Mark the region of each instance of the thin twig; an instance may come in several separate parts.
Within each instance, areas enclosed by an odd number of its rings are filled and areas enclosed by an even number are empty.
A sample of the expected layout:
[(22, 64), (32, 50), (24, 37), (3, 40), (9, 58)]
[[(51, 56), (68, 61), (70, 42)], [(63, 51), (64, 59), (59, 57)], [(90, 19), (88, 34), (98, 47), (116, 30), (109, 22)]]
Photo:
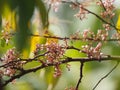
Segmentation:
[(102, 6), (106, 12), (106, 9), (104, 5), (102, 0), (99, 1), (102, 3)]
[(115, 26), (108, 22), (98, 15), (93, 12), (92, 12), (89, 10), (85, 8), (82, 8), (95, 16), (103, 22), (109, 25), (117, 30), (116, 26)]
[(80, 71), (80, 77), (76, 86), (76, 89), (74, 90), (78, 90), (78, 89), (83, 77), (83, 70), (84, 62), (81, 62)]
[[(97, 42), (104, 41), (110, 41), (108, 42), (113, 41), (120, 41), (120, 39), (112, 39), (110, 38), (103, 40), (99, 38), (88, 37), (86, 38), (78, 37), (80, 38), (76, 37), (72, 38), (68, 37), (64, 37), (54, 36), (48, 36), (44, 35), (42, 36), (38, 34), (33, 34), (31, 33), (26, 36), (33, 37), (38, 37), (51, 38), (61, 40), (76, 40), (89, 41), (93, 41)], [(9, 33), (13, 36), (17, 34), (15, 33)], [(1, 34), (0, 36), (2, 36)], [(1, 58), (0, 60), (1, 62)]]
[(117, 62), (117, 63), (106, 75), (102, 77), (94, 87), (92, 90), (95, 90), (100, 83), (100, 82), (106, 78), (116, 69), (119, 64), (119, 62)]
[[(118, 27), (117, 29), (115, 25), (113, 25), (105, 20), (101, 17), (95, 13), (83, 7), (81, 7), (81, 8), (89, 13), (90, 13), (96, 17), (103, 22), (109, 25), (117, 30), (118, 30)], [(78, 3), (74, 2), (70, 1), (71, 2), (66, 1), (62, 1), (62, 3), (66, 3), (73, 4), (79, 7), (80, 4), (81, 6), (81, 3), (77, 2)]]
[(43, 36), (32, 34), (29, 35), (31, 36), (38, 37), (51, 38), (61, 40), (80, 40), (84, 41), (82, 40), (87, 41), (96, 41), (94, 42), (98, 41), (96, 42), (103, 41), (120, 41), (120, 39), (108, 39), (102, 40), (98, 38), (99, 39), (94, 38), (96, 39), (92, 38), (88, 37), (89, 38), (72, 38), (72, 39), (69, 37), (64, 37), (52, 36)]

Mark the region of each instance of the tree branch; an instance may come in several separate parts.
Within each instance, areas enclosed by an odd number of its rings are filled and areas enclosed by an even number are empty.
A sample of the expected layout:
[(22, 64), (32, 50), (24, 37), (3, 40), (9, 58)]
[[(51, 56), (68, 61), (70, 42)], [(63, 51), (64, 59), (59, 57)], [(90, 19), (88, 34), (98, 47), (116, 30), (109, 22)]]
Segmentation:
[[(11, 77), (10, 79), (5, 81), (1, 86), (3, 87), (7, 85), (7, 84), (11, 82), (15, 79), (20, 78), (20, 77), (32, 72), (36, 72), (36, 71), (47, 67), (54, 66), (58, 63), (48, 63), (50, 64), (45, 65), (47, 64), (43, 64), (39, 66), (26, 70), (22, 70), (24, 71), (16, 75)], [(69, 58), (69, 57), (65, 59), (61, 61), (60, 60), (60, 64), (62, 64), (72, 62), (82, 62), (82, 63), (95, 61), (99, 62), (99, 60), (95, 58)], [(105, 57), (100, 59), (102, 61), (115, 61), (120, 62), (120, 57)], [(81, 66), (81, 68), (82, 68), (82, 67)], [(81, 75), (82, 75), (82, 74), (81, 73)]]
[(94, 87), (92, 90), (95, 90), (100, 83), (102, 81), (106, 78), (116, 69), (119, 64), (119, 62), (117, 62), (117, 63), (106, 75), (102, 77)]
[(78, 90), (80, 84), (83, 77), (83, 70), (84, 62), (81, 62), (80, 71), (80, 77), (76, 86), (76, 89), (74, 90)]
[(94, 42), (98, 41), (96, 42), (105, 41), (120, 41), (120, 39), (108, 39), (102, 40), (98, 38), (99, 39), (94, 38), (96, 39), (88, 37), (86, 38), (72, 38), (72, 39), (69, 37), (64, 37), (52, 36), (43, 36), (32, 34), (30, 34), (30, 36), (39, 37), (51, 38), (61, 40), (80, 40), (84, 41), (82, 40), (89, 41), (96, 41)]

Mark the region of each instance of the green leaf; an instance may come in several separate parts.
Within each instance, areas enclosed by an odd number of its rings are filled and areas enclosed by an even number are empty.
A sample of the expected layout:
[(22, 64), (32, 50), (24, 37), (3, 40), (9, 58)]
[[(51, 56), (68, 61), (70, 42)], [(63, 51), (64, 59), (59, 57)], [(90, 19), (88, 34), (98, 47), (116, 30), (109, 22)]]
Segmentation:
[(83, 56), (83, 54), (78, 51), (73, 49), (70, 49), (65, 52), (65, 56), (75, 58)]
[(24, 68), (27, 69), (33, 68), (40, 65), (38, 62), (34, 61), (33, 61), (31, 62), (30, 62), (24, 65)]
[(34, 0), (19, 0), (18, 3), (19, 8), (18, 13), (19, 17), (18, 28), (17, 26), (18, 30), (16, 37), (16, 45), (18, 49), (18, 50), (22, 51), (26, 46), (29, 41), (28, 36), (31, 31), (28, 25), (33, 14), (35, 3), (34, 5)]
[(8, 90), (33, 90), (33, 88), (31, 84), (24, 81), (21, 81), (17, 82), (15, 84), (9, 85), (5, 88)]

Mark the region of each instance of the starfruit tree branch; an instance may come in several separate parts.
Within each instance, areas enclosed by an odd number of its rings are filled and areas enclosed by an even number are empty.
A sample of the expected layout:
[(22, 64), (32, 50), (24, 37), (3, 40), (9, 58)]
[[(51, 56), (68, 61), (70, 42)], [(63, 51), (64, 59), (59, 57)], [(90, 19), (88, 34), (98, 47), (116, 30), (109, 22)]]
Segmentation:
[(81, 63), (80, 68), (80, 76), (76, 86), (76, 89), (74, 90), (78, 90), (78, 89), (83, 77), (83, 72), (84, 62), (79, 62)]
[[(14, 76), (10, 77), (11, 78), (7, 80), (3, 83), (2, 84), (1, 86), (3, 87), (7, 85), (7, 84), (11, 82), (15, 79), (19, 78), (27, 74), (32, 72), (36, 72), (38, 70), (48, 67), (54, 66), (57, 64), (55, 63), (51, 63), (47, 64), (49, 63), (45, 64), (42, 63), (41, 65), (35, 67), (30, 69), (24, 70), (18, 74)], [(98, 62), (100, 61), (96, 58), (69, 58), (68, 56), (68, 58), (61, 60), (59, 64), (62, 65), (60, 64), (65, 64), (71, 62), (80, 62), (84, 63), (89, 62), (94, 62), (92, 61), (96, 62), (94, 61)], [(116, 57), (104, 57), (100, 59), (101, 63), (103, 61), (115, 61), (120, 62), (120, 57), (114, 56)], [(82, 72), (81, 71), (81, 75), (80, 78), (81, 76), (80, 81), (81, 81)], [(82, 65), (81, 68), (84, 68), (82, 66), (84, 65), (80, 64)]]
[(119, 64), (119, 62), (117, 62), (115, 66), (104, 76), (99, 80), (93, 88), (92, 90), (95, 90), (100, 83), (106, 78), (116, 69)]

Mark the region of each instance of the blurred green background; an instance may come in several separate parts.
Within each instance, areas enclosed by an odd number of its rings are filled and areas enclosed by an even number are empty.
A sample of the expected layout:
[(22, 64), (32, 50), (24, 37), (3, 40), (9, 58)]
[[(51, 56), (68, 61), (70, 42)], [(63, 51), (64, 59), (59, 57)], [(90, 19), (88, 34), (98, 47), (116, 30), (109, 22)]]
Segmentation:
[[(59, 6), (58, 12), (54, 12), (53, 8), (50, 10), (49, 15), (49, 27), (46, 24), (48, 15), (47, 14), (47, 4), (44, 3), (44, 0), (0, 0), (0, 36), (1, 34), (0, 41), (0, 56), (1, 56), (9, 49), (15, 47), (22, 53), (22, 57), (25, 58), (32, 57), (32, 52), (35, 47), (35, 43), (39, 41), (40, 44), (43, 44), (47, 41), (43, 38), (36, 38), (28, 36), (32, 33), (35, 34), (43, 35), (45, 28), (49, 28), (49, 31), (51, 33), (54, 35), (62, 37), (68, 37), (78, 31), (82, 33), (84, 29), (88, 29), (89, 28), (96, 33), (98, 29), (102, 29), (102, 22), (94, 16), (90, 14), (88, 14), (86, 19), (82, 20), (79, 19), (74, 17), (74, 14), (76, 14), (78, 10), (72, 10), (69, 6), (69, 4), (63, 4)], [(53, 71), (54, 71), (53, 67), (52, 67), (45, 69), (40, 70), (35, 73), (30, 73), (18, 79), (14, 82), (9, 84), (5, 87), (5, 90), (58, 90), (63, 90), (66, 88), (77, 86), (76, 85), (79, 78), (79, 70), (80, 64), (79, 62), (75, 62), (73, 63), (68, 63), (71, 65), (70, 70), (71, 71), (68, 71), (65, 65), (61, 65), (62, 71), (62, 75), (58, 78), (54, 78), (53, 75)], [(113, 67), (116, 62), (109, 61), (106, 62), (92, 62), (86, 63), (85, 62), (82, 82), (80, 86), (80, 90), (91, 90), (100, 78), (106, 74)], [(96, 89), (97, 90), (120, 90), (120, 80), (119, 71), (120, 65), (112, 74), (100, 83)], [(102, 52), (106, 54), (111, 55), (119, 56), (120, 54), (120, 47), (117, 42), (106, 42), (102, 48)], [(85, 55), (78, 52), (79, 51), (73, 50), (67, 50), (66, 55), (74, 58), (77, 57), (85, 57)], [(101, 13), (101, 8), (96, 5), (95, 2), (91, 2), (89, 6), (87, 6), (87, 8), (97, 14)], [(11, 33), (15, 32), (15, 35), (12, 36), (8, 44), (5, 44), (5, 40), (2, 36), (2, 31), (8, 31), (6, 32)], [(81, 46), (85, 44), (84, 42), (80, 41), (73, 41), (69, 43), (77, 48), (81, 48)], [(31, 68), (38, 65), (36, 62), (31, 62), (24, 67), (27, 68)], [(114, 19), (115, 24), (119, 13), (119, 6), (115, 11), (116, 15)], [(116, 32), (114, 30), (110, 32), (110, 36), (111, 35)], [(117, 1), (115, 0), (116, 1), (115, 6), (116, 6)], [(37, 40), (36, 42), (32, 41)]]

